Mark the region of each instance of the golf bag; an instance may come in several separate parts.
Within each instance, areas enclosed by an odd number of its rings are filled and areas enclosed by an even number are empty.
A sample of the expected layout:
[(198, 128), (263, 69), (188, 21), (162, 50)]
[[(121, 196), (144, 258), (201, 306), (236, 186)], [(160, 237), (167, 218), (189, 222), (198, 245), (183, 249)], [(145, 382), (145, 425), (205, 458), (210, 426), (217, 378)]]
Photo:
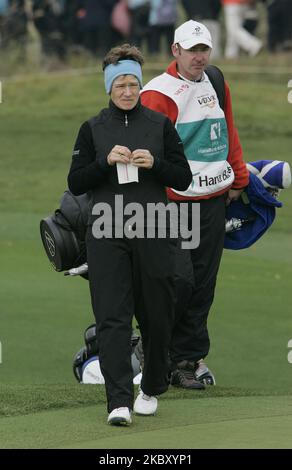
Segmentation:
[[(96, 325), (92, 324), (84, 331), (84, 339), (85, 345), (75, 354), (73, 361), (73, 372), (75, 377), (79, 383), (88, 384), (104, 384), (104, 379), (100, 368), (98, 352), (99, 354), (99, 348), (96, 330)], [(141, 378), (141, 374), (140, 363), (135, 351), (136, 346), (139, 341), (139, 337), (133, 330), (131, 339), (132, 353), (131, 359), (133, 371), (133, 382), (139, 385)]]
[(242, 193), (239, 199), (233, 202), (227, 207), (226, 214), (226, 232), (224, 248), (236, 250), (248, 248), (256, 242), (268, 229), (272, 224), (276, 215), (276, 208), (282, 207), (282, 203), (278, 200), (278, 196), (281, 190), (290, 187), (291, 183), (291, 169), (287, 162), (275, 160), (260, 160), (246, 164), (250, 174), (249, 184)]
[(86, 257), (85, 234), (87, 225), (89, 197), (85, 194), (79, 196), (75, 196), (68, 190), (63, 193), (60, 203), (60, 208), (55, 210), (54, 214), (41, 220), (40, 225), (40, 232), (44, 248), (49, 259), (55, 270), (60, 272), (65, 270), (77, 267), (86, 262)]

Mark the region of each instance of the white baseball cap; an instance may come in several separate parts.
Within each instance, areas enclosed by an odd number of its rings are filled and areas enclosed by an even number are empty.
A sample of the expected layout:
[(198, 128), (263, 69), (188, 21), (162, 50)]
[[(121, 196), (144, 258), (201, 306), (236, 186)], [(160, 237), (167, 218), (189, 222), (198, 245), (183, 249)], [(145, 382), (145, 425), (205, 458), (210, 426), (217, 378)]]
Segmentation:
[(174, 39), (174, 44), (180, 44), (181, 47), (185, 49), (189, 49), (198, 44), (203, 44), (208, 46), (212, 49), (212, 40), (211, 35), (209, 31), (206, 26), (201, 23), (197, 22), (193, 20), (189, 20), (181, 25), (175, 30)]

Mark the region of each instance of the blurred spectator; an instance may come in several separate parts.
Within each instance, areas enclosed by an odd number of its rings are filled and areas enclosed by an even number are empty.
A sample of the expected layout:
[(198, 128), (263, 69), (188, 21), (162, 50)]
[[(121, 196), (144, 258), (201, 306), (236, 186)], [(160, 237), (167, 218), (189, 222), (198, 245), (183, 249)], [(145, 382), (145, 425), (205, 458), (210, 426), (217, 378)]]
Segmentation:
[(94, 55), (98, 54), (98, 55), (103, 56), (109, 48), (110, 49), (114, 44), (117, 37), (111, 25), (111, 16), (113, 8), (118, 1), (119, 0), (77, 0), (77, 14), (79, 31), (83, 34), (83, 45)]
[(268, 49), (272, 52), (276, 52), (288, 50), (292, 49), (292, 0), (267, 0), (268, 24)]
[(131, 21), (132, 19), (128, 7), (128, 0), (118, 0), (118, 1), (112, 10), (111, 17), (111, 24), (113, 29), (120, 34), (122, 38), (129, 38), (131, 31)]
[(9, 0), (0, 0), (0, 18), (4, 17), (8, 14), (9, 4)]
[(214, 59), (221, 57), (221, 37), (219, 17), (221, 9), (221, 0), (182, 0), (182, 4), (186, 12), (188, 19), (193, 19), (204, 24), (209, 30), (211, 34), (212, 38), (213, 46), (211, 58)]
[(130, 40), (131, 44), (141, 48), (143, 41), (148, 41), (149, 27), (150, 2), (151, 0), (128, 0), (128, 6), (132, 19), (132, 26)]
[(78, 30), (78, 23), (76, 14), (77, 12), (77, 0), (60, 0), (61, 7), (60, 24), (60, 29), (62, 33), (65, 43), (66, 49), (73, 45), (77, 45), (81, 44), (82, 40), (81, 34)]
[(151, 54), (155, 53), (159, 53), (161, 49), (161, 39), (163, 36), (166, 38), (167, 46), (167, 53), (170, 53), (174, 35), (175, 25), (177, 18), (177, 0), (150, 0), (150, 9), (149, 24), (150, 26), (149, 51)]
[(33, 0), (32, 8), (33, 14), (33, 22), (40, 36), (42, 53), (44, 58), (52, 57), (56, 57), (62, 62), (65, 60), (66, 52), (61, 25), (61, 19), (62, 9), (59, 0)]
[(12, 45), (17, 45), (17, 47), (21, 53), (20, 57), (23, 61), (25, 58), (25, 49), (27, 38), (27, 31), (28, 19), (25, 8), (25, 0), (8, 0), (8, 2), (1, 2), (0, 7), (0, 16), (2, 10), (4, 13), (1, 20), (1, 47), (4, 48), (8, 47)]
[(0, 47), (3, 47), (3, 42), (4, 26), (6, 17), (8, 14), (9, 4), (8, 0), (0, 0)]
[(244, 20), (246, 12), (250, 4), (255, 3), (256, 0), (222, 0), (225, 18), (226, 38), (225, 57), (229, 59), (235, 59), (239, 56), (240, 48), (245, 51), (251, 56), (256, 56), (262, 47), (262, 41), (251, 34), (243, 27)]
[(247, 6), (247, 8), (245, 12), (243, 26), (249, 33), (255, 35), (255, 34), (259, 20), (259, 15), (257, 7), (257, 3), (256, 1)]
[(0, 15), (3, 16), (1, 15), (5, 15), (7, 14), (9, 3), (8, 5), (8, 0), (0, 0)]

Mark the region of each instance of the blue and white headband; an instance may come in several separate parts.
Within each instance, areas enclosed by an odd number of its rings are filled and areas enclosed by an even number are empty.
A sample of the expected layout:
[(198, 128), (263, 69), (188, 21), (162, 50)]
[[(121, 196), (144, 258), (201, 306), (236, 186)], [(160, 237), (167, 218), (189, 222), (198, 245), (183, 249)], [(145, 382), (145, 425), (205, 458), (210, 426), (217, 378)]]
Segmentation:
[(113, 82), (117, 77), (124, 75), (134, 75), (138, 79), (141, 90), (143, 86), (142, 83), (142, 70), (141, 65), (137, 62), (133, 60), (121, 60), (115, 64), (108, 64), (104, 70), (104, 77), (105, 87), (107, 94), (110, 94)]

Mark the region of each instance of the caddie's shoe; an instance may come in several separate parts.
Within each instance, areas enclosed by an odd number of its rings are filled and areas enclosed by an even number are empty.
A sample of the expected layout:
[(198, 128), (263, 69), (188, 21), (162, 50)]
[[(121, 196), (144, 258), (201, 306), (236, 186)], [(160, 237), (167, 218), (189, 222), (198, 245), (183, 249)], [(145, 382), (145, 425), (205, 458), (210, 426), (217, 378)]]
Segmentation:
[(172, 372), (171, 379), (171, 385), (187, 389), (196, 389), (200, 390), (205, 389), (205, 385), (196, 379), (195, 370), (196, 364), (197, 363), (185, 360), (177, 364), (177, 368)]
[(130, 425), (132, 422), (130, 409), (126, 407), (119, 407), (121, 408), (116, 408), (109, 414), (107, 422), (112, 425)]
[(207, 366), (205, 362), (202, 359), (197, 362), (197, 366), (195, 370), (195, 376), (197, 380), (205, 385), (216, 385), (216, 383), (214, 375)]
[(156, 411), (158, 406), (158, 402), (156, 398), (157, 397), (145, 395), (141, 389), (134, 403), (134, 411), (136, 414), (143, 415), (151, 415), (155, 414)]

